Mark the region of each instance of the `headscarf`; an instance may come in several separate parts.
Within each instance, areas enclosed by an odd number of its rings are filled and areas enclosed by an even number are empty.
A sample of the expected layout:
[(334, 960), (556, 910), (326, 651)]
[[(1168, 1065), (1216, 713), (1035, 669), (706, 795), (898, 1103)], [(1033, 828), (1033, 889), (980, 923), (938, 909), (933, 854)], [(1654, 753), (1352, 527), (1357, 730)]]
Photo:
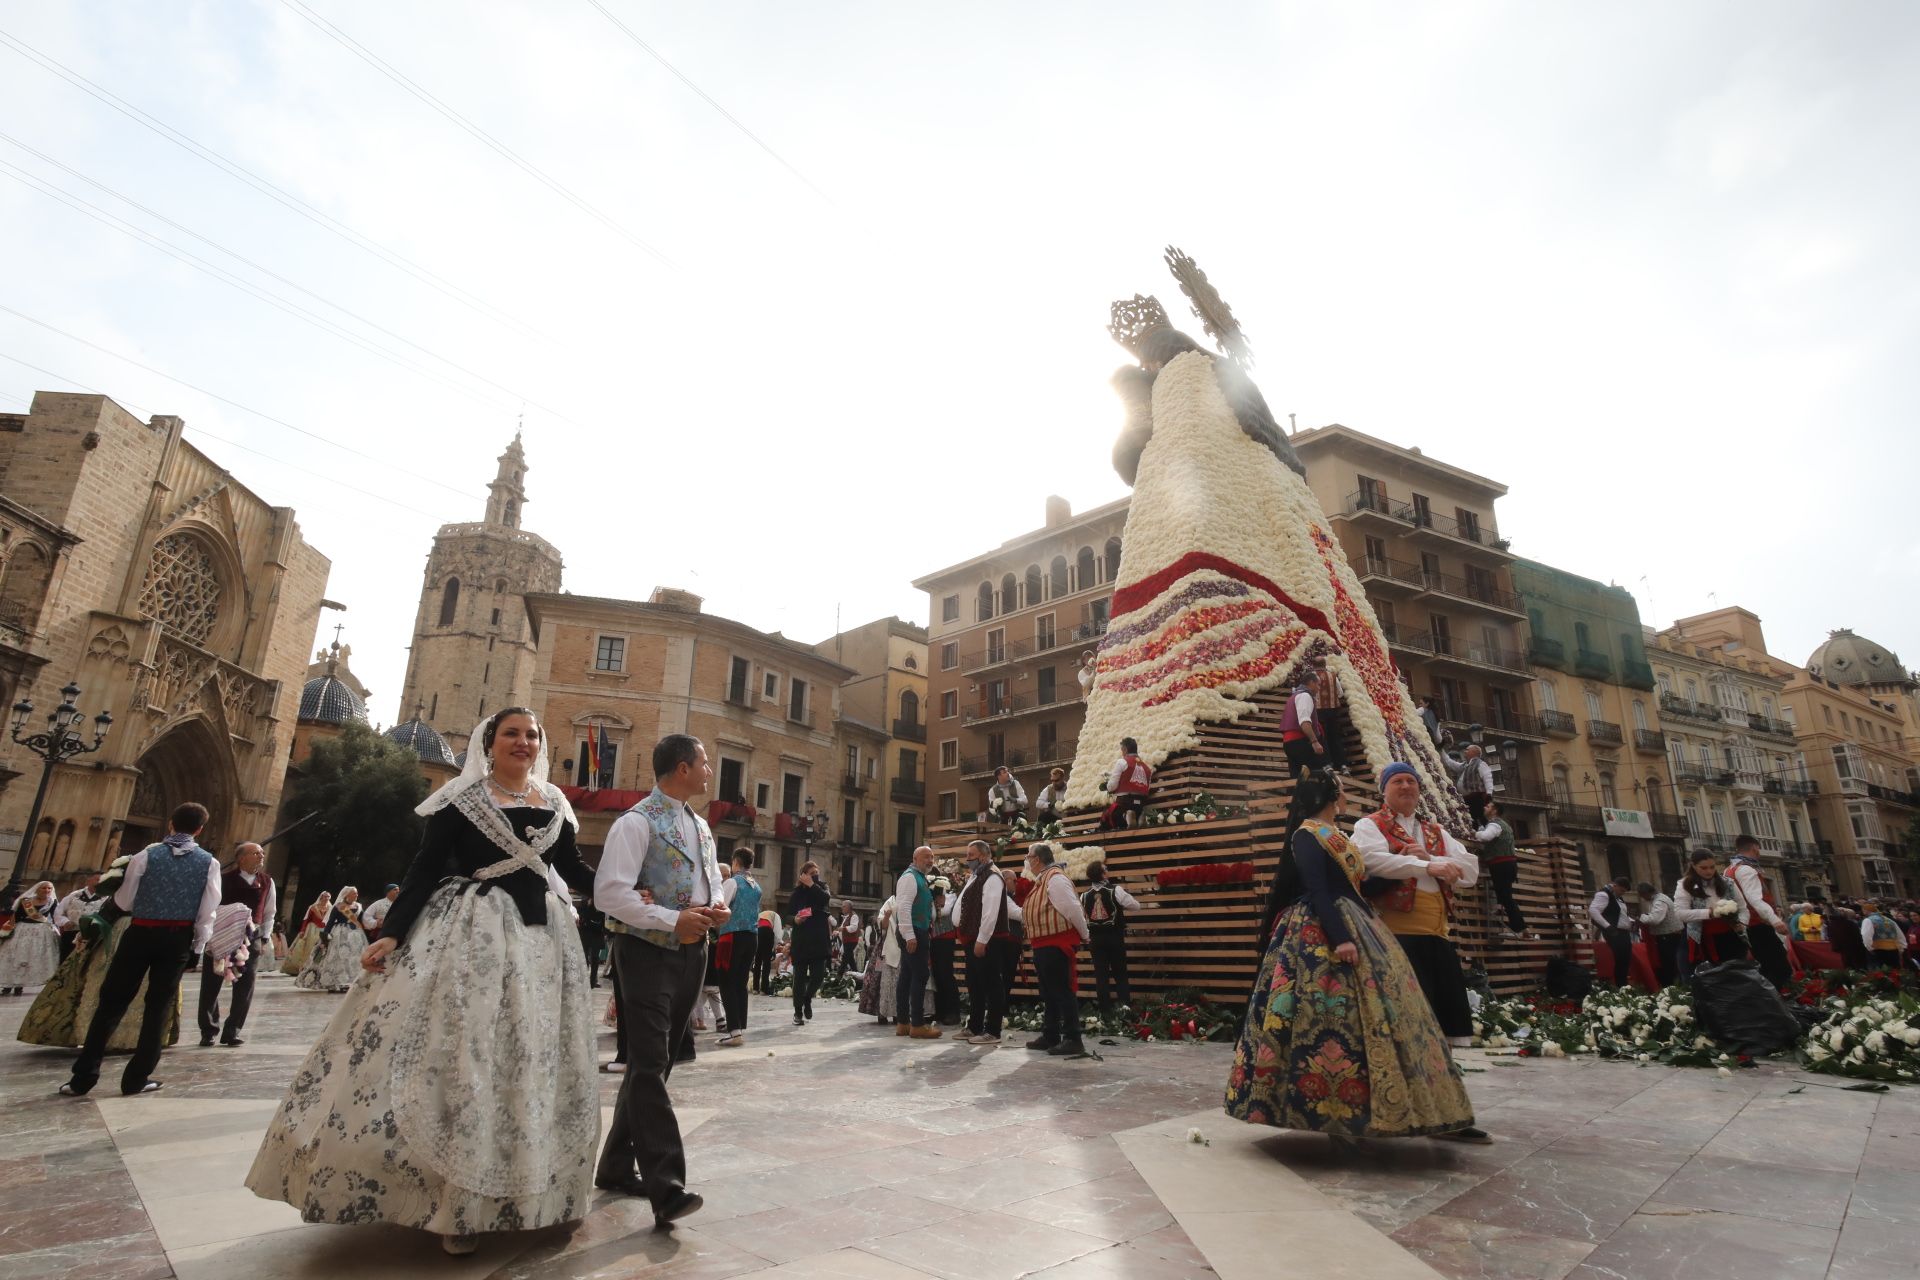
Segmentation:
[[(486, 729), (499, 717), (497, 713), (476, 724), (468, 740), (465, 763), (459, 776), (442, 786), (416, 807), (416, 813), (425, 818), (455, 802), (461, 793), (484, 783), (490, 772), (487, 754), (483, 746)], [(578, 821), (569, 801), (559, 787), (545, 780), (551, 768), (548, 750), (548, 738), (543, 725), (540, 748), (529, 774), (529, 782), (537, 787), (546, 803), (562, 818), (578, 827)]]

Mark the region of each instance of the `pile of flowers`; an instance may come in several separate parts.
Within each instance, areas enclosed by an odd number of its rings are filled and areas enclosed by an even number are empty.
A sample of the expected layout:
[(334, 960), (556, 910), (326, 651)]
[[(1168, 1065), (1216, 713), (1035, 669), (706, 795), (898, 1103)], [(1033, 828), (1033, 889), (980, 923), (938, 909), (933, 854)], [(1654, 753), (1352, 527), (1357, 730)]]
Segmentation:
[(1253, 863), (1244, 862), (1199, 864), (1159, 871), (1156, 875), (1157, 885), (1163, 889), (1178, 887), (1234, 885), (1252, 884), (1255, 871)]
[[(1197, 992), (1176, 991), (1163, 995), (1148, 996), (1131, 1006), (1121, 1006), (1104, 1015), (1083, 1005), (1081, 1028), (1084, 1037), (1104, 1037), (1152, 1043), (1173, 1042), (1231, 1042), (1238, 1033), (1240, 1010), (1213, 1002)], [(1038, 1004), (1022, 1004), (1010, 1009), (1005, 1022), (1010, 1029), (1038, 1032), (1043, 1026), (1043, 1008)]]
[(1803, 1061), (1810, 1071), (1888, 1082), (1913, 1082), (1920, 1079), (1920, 999), (1906, 992), (1881, 996), (1867, 991), (1852, 1002), (1845, 996), (1830, 996), (1824, 1004), (1828, 1017), (1809, 1031), (1802, 1048)]
[(1033, 822), (1022, 816), (1018, 816), (1007, 831), (997, 837), (992, 847), (997, 856), (1015, 843), (1028, 844), (1035, 842), (1055, 840), (1064, 835), (1064, 827), (1059, 821)]
[[(830, 999), (858, 1000), (862, 976), (859, 972), (836, 973), (831, 971), (824, 975), (816, 993), (819, 998)], [(771, 980), (769, 993), (776, 996), (790, 994), (792, 987), (792, 974), (777, 975)]]
[(1176, 807), (1157, 807), (1149, 810), (1141, 816), (1139, 826), (1146, 827), (1190, 823), (1243, 816), (1247, 811), (1244, 806), (1237, 807), (1218, 802), (1208, 791), (1196, 792), (1191, 802)]

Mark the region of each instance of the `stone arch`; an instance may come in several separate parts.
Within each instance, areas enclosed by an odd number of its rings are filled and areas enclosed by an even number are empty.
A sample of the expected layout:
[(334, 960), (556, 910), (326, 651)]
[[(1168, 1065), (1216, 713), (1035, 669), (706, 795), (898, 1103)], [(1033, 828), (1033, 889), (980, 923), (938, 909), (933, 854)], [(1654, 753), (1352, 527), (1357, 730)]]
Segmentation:
[(984, 621), (991, 619), (994, 615), (994, 588), (990, 582), (982, 582), (978, 589), (977, 594), (976, 621)]
[(998, 606), (998, 612), (1002, 614), (1014, 612), (1020, 608), (1018, 596), (1018, 583), (1015, 575), (1010, 572), (1004, 575), (1001, 582)]
[(196, 519), (171, 525), (154, 541), (150, 551), (136, 612), (155, 621), (169, 634), (209, 652), (226, 653), (236, 647), (246, 620), (245, 578), (241, 559), (224, 533)]
[(899, 712), (898, 717), (903, 723), (916, 724), (919, 720), (919, 697), (913, 689), (906, 689), (901, 692), (899, 700)]
[(197, 712), (168, 725), (154, 735), (135, 764), (139, 771), (122, 838), (122, 852), (136, 851), (164, 836), (172, 808), (192, 800), (207, 806), (210, 818), (199, 842), (217, 854), (234, 834), (239, 786), (230, 742), (205, 713)]
[(1077, 590), (1088, 590), (1098, 582), (1095, 554), (1090, 546), (1082, 546), (1076, 555)]
[(1118, 579), (1122, 554), (1122, 541), (1117, 535), (1106, 540), (1104, 551), (1104, 579), (1110, 582)]
[(4, 576), (0, 578), (0, 625), (10, 625), (27, 631), (37, 619), (51, 573), (52, 559), (47, 550), (34, 540), (24, 540), (16, 544), (5, 562)]
[(1065, 555), (1055, 555), (1050, 562), (1049, 571), (1049, 598), (1057, 598), (1070, 594), (1069, 565)]
[(448, 626), (453, 624), (457, 614), (460, 592), (460, 579), (456, 576), (450, 576), (443, 587), (439, 621), (439, 626)]
[(1045, 598), (1043, 573), (1039, 565), (1035, 563), (1028, 566), (1024, 574), (1025, 603), (1029, 606), (1039, 605)]

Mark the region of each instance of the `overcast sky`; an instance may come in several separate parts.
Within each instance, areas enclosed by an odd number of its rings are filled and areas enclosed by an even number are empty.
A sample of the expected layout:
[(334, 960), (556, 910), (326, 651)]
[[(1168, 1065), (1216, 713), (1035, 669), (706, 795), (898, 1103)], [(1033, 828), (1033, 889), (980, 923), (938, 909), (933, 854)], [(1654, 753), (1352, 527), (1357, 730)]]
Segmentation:
[[(19, 410), (35, 389), (95, 388), (140, 414), (181, 414), (193, 440), (272, 503), (290, 505), (323, 553), (377, 720), (394, 720), (424, 560), (439, 523), (480, 518), (495, 459), (525, 412), (530, 527), (561, 547), (574, 592), (644, 597), (659, 583), (701, 593), (711, 611), (810, 641), (885, 613), (927, 620), (910, 580), (1038, 525), (1049, 492), (1085, 509), (1125, 493), (1106, 459), (1119, 424), (1105, 306), (1138, 290), (1180, 301), (1157, 259), (1168, 242), (1195, 255), (1243, 320), (1267, 400), (1304, 427), (1338, 421), (1506, 482), (1497, 522), (1519, 553), (1634, 590), (1650, 622), (1738, 602), (1763, 616), (1772, 650), (1797, 662), (1833, 627), (1850, 626), (1920, 663), (1917, 403), (1920, 7), (1886, 4), (1484, 5), (848, 4), (604, 5), (764, 144), (758, 145), (585, 0), (509, 3), (235, 0), (228, 3), (11, 6), (0, 30), (364, 238), (360, 248), (0, 43), (0, 303), (69, 336), (0, 310), (0, 409)], [(246, 293), (51, 198), (23, 174), (244, 280)], [(305, 15), (316, 15), (528, 166), (524, 169), (363, 60)]]

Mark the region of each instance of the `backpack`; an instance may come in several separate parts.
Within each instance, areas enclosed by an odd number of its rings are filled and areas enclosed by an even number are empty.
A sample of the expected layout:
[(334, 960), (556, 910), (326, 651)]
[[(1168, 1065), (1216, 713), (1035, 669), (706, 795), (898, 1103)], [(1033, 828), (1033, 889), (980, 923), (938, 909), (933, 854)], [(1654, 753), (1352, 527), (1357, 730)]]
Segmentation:
[(1876, 912), (1871, 918), (1874, 929), (1874, 937), (1876, 946), (1882, 942), (1895, 944), (1892, 949), (1898, 949), (1898, 944), (1904, 940), (1898, 926), (1889, 918)]

